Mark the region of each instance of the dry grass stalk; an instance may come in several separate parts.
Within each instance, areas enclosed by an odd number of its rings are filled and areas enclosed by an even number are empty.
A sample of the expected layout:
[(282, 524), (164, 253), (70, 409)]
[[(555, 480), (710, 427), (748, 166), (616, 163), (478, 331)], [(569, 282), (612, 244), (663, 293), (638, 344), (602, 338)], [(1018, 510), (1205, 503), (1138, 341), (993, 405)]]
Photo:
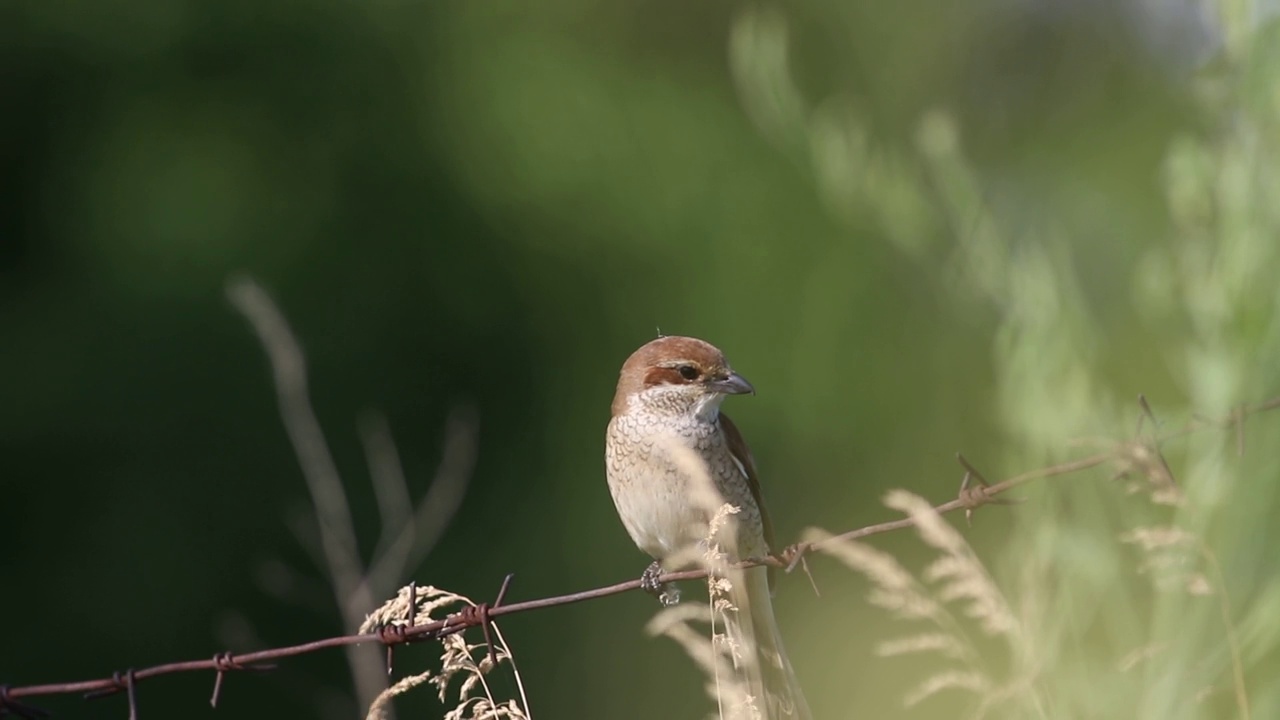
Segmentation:
[[(741, 627), (736, 617), (739, 610), (731, 599), (736, 584), (744, 582), (743, 573), (727, 566), (734, 558), (725, 548), (737, 548), (737, 525), (734, 518), (742, 509), (725, 502), (702, 461), (695, 452), (674, 437), (662, 446), (689, 482), (687, 497), (702, 508), (709, 521), (700, 531), (701, 541), (674, 554), (663, 562), (670, 569), (687, 566), (701, 567), (708, 570), (708, 603), (706, 607), (669, 607), (658, 614), (646, 627), (651, 634), (666, 636), (677, 642), (708, 676), (707, 693), (717, 702), (717, 717), (723, 720), (763, 720), (762, 698), (752, 696), (749, 681), (758, 654), (752, 638), (734, 630)], [(710, 632), (696, 628), (696, 624), (708, 624)]]
[[(427, 671), (401, 680), (380, 694), (370, 705), (366, 720), (382, 720), (386, 718), (393, 698), (427, 682), (436, 687), (441, 702), (453, 707), (443, 715), (443, 720), (527, 720), (530, 716), (522, 681), (509, 647), (497, 625), (493, 623), (494, 640), (494, 661), (490, 660), (486, 643), (468, 643), (463, 633), (457, 633), (441, 638), (441, 665), (438, 672)], [(409, 586), (401, 589), (397, 594), (368, 616), (359, 629), (366, 634), (386, 625), (407, 625), (411, 601), (414, 605), (414, 625), (425, 625), (448, 615), (447, 609), (463, 605), (474, 607), (475, 603), (466, 597), (430, 586), (420, 587)], [(505, 663), (510, 664), (520, 698), (497, 700), (485, 676), (497, 666)], [(452, 701), (449, 697), (454, 678), (462, 678)]]
[[(966, 690), (980, 699), (973, 716), (982, 717), (993, 705), (1020, 699), (1032, 709), (1040, 705), (1033, 692), (1034, 664), (1002, 682), (996, 682), (966, 629), (966, 617), (989, 637), (1002, 637), (1018, 650), (1024, 642), (1019, 622), (1002, 592), (964, 538), (922, 498), (901, 490), (888, 493), (885, 504), (908, 515), (925, 543), (940, 553), (918, 576), (903, 567), (894, 556), (856, 541), (834, 541), (829, 533), (813, 528), (806, 533), (805, 542), (818, 543), (818, 548), (866, 577), (872, 585), (867, 601), (904, 620), (929, 622), (936, 629), (907, 635), (882, 643), (877, 652), (881, 657), (931, 652), (957, 665), (926, 678), (904, 697), (904, 705), (911, 707), (945, 690)], [(959, 605), (960, 617), (951, 608)]]

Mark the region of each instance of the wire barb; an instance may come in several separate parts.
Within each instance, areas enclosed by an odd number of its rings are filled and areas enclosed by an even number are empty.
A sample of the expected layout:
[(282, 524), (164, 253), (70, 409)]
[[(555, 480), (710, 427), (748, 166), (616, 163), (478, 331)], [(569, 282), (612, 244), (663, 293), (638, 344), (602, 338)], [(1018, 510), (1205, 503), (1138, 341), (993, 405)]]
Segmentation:
[(971, 528), (973, 514), (976, 509), (987, 504), (1013, 505), (1023, 501), (1019, 499), (996, 497), (991, 485), (984, 477), (961, 453), (957, 452), (955, 456), (958, 461), (966, 471), (961, 483), (958, 499), (963, 507), (966, 522)]
[(411, 625), (394, 622), (379, 627), (376, 632), (378, 639), (386, 648), (386, 654), (385, 663), (388, 676), (393, 674), (393, 653), (395, 645), (407, 643), (411, 639), (407, 632)]
[(810, 543), (801, 542), (790, 545), (784, 548), (776, 557), (783, 563), (783, 572), (790, 573), (803, 562), (805, 557), (812, 548)]
[(210, 700), (211, 707), (216, 708), (220, 695), (225, 673), (233, 671), (246, 671), (261, 672), (275, 669), (276, 665), (272, 664), (263, 664), (245, 665), (238, 661), (233, 653), (227, 651), (213, 656), (212, 661), (216, 674), (214, 686)]
[(1135, 437), (1141, 436), (1143, 428), (1144, 421), (1149, 419), (1154, 429), (1158, 430), (1160, 425), (1144, 394), (1140, 393), (1138, 396), (1138, 403), (1144, 414), (1139, 416), (1136, 430), (1135, 431)]
[(765, 559), (765, 564), (782, 569), (785, 573), (789, 574), (799, 567), (803, 570), (816, 596), (822, 596), (807, 561), (806, 555), (814, 548), (811, 543), (800, 542), (785, 547), (780, 552), (769, 555)]
[(1236, 435), (1236, 443), (1237, 457), (1243, 457), (1245, 450), (1245, 422), (1248, 415), (1248, 410), (1247, 406), (1241, 405), (1236, 408), (1232, 415), (1232, 421)]
[(1280, 398), (1273, 399), (1256, 405), (1243, 404), (1235, 407), (1227, 417), (1219, 419), (1208, 417), (1198, 413), (1193, 413), (1192, 418), (1195, 424), (1180, 434), (1185, 434), (1201, 426), (1218, 427), (1235, 431), (1236, 451), (1238, 457), (1242, 457), (1245, 451), (1245, 430), (1246, 420), (1254, 414), (1274, 409), (1280, 406)]
[(87, 693), (83, 696), (86, 700), (97, 699), (113, 695), (121, 691), (126, 691), (129, 705), (129, 720), (137, 720), (138, 716), (135, 687), (136, 683), (135, 670), (131, 668), (123, 673), (115, 671), (110, 679), (111, 686), (103, 689)]
[(487, 648), (487, 655), (492, 665), (497, 665), (497, 657), (492, 638), (490, 611), (501, 606), (515, 573), (510, 573), (505, 577), (493, 604), (482, 603), (465, 608), (457, 614), (462, 626), (467, 627), (478, 625), (482, 628)]
[[(1138, 469), (1158, 487), (1177, 493), (1178, 484), (1159, 446), (1161, 439), (1155, 435), (1143, 437), (1143, 419), (1148, 419), (1157, 432), (1161, 424), (1156, 417), (1144, 395), (1140, 394), (1138, 399), (1142, 414), (1139, 418), (1134, 440), (1129, 446), (1128, 457), (1122, 457), (1120, 469), (1113, 479), (1127, 478), (1133, 469)], [(1232, 416), (1223, 422), (1224, 425), (1235, 425), (1238, 432), (1240, 427), (1236, 422), (1243, 423), (1237, 413), (1233, 412)], [(1237, 442), (1242, 442), (1241, 436), (1237, 433)]]
[(387, 675), (392, 676), (394, 665), (394, 645), (409, 643), (410, 637), (407, 633), (408, 629), (416, 625), (417, 581), (410, 581), (407, 590), (408, 607), (406, 612), (407, 618), (403, 625), (392, 623), (382, 626), (377, 632), (379, 639), (386, 647), (386, 653), (385, 662)]
[(416, 623), (416, 601), (417, 591), (416, 580), (411, 580), (408, 587), (408, 595), (409, 605), (407, 609), (407, 625), (412, 628)]
[(9, 715), (15, 715), (26, 720), (38, 720), (51, 716), (48, 711), (20, 702), (10, 696), (10, 685), (0, 685), (0, 718)]

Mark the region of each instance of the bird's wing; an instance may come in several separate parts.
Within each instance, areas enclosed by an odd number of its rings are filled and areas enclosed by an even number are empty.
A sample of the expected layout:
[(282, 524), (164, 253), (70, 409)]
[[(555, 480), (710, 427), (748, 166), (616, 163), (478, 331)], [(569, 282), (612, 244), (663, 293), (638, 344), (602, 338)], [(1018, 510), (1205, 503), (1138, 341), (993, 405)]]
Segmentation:
[[(726, 414), (720, 413), (720, 423), (726, 439), (727, 446), (732, 456), (746, 477), (750, 491), (760, 513), (765, 542), (770, 552), (774, 549), (773, 527), (762, 494), (754, 459), (739, 430)], [(769, 567), (770, 587), (773, 583), (774, 568)]]

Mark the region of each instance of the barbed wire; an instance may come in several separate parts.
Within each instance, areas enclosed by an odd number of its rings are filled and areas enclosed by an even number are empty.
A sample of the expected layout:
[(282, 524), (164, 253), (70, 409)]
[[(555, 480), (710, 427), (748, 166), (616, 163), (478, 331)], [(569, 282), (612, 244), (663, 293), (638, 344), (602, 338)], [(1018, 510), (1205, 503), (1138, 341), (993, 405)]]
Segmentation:
[[(21, 701), (25, 698), (83, 693), (87, 699), (125, 693), (128, 699), (130, 720), (137, 720), (137, 683), (163, 675), (213, 671), (215, 675), (210, 704), (216, 707), (226, 674), (239, 671), (267, 671), (275, 668), (272, 662), (332, 648), (379, 642), (388, 649), (387, 670), (391, 671), (391, 651), (397, 645), (438, 639), (480, 626), (488, 642), (490, 623), (497, 617), (597, 599), (643, 588), (640, 578), (577, 592), (507, 604), (505, 600), (513, 575), (506, 576), (493, 603), (481, 603), (427, 624), (414, 625), (412, 609), (406, 625), (387, 625), (374, 632), (335, 636), (299, 644), (241, 653), (221, 652), (208, 659), (181, 661), (115, 672), (109, 677), (80, 681), (18, 686), (0, 685), (0, 717), (9, 714), (33, 720), (49, 716), (49, 712)], [(1143, 436), (1142, 421), (1156, 421), (1144, 397), (1138, 397), (1142, 410), (1137, 431), (1131, 440), (1117, 442), (1106, 451), (1025, 472), (991, 483), (959, 452), (956, 458), (965, 471), (957, 497), (933, 507), (940, 515), (963, 510), (968, 521), (976, 509), (989, 504), (1009, 504), (1014, 501), (1000, 496), (1008, 491), (1037, 480), (1078, 473), (1110, 463), (1119, 465), (1118, 476), (1138, 472), (1168, 490), (1177, 484), (1159, 447), (1165, 442), (1207, 429), (1234, 429), (1237, 453), (1243, 455), (1246, 418), (1280, 407), (1280, 397), (1237, 408), (1222, 420), (1197, 417), (1176, 430)], [(826, 544), (858, 539), (908, 528), (916, 524), (909, 517), (861, 527), (815, 542), (794, 544), (771, 556), (747, 559), (732, 565), (738, 569), (766, 565), (792, 571), (811, 550)], [(657, 580), (662, 583), (706, 578), (710, 571), (703, 568), (664, 573)], [(412, 583), (409, 598), (415, 597)]]

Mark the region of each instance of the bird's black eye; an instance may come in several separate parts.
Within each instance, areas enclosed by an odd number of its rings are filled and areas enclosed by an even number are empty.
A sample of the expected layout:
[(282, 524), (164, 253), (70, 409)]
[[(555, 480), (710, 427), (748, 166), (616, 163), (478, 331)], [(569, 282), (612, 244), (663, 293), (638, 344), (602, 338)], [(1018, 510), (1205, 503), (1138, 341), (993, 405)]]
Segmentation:
[(692, 365), (685, 364), (678, 367), (678, 371), (685, 380), (696, 380), (700, 373), (697, 368)]

